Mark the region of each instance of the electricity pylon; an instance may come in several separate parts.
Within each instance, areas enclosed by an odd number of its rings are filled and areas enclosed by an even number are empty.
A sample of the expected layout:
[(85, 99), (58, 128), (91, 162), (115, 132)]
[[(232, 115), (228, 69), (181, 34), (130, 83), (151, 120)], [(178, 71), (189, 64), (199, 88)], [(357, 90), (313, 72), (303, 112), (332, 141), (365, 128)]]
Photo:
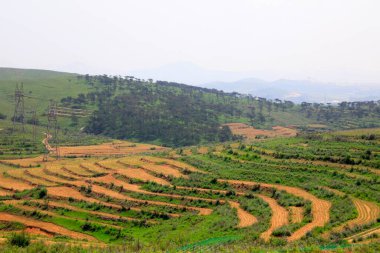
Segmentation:
[(24, 98), (23, 85), (22, 82), (20, 88), (17, 83), (16, 85), (15, 94), (15, 107), (13, 117), (13, 123), (12, 132), (14, 132), (16, 126), (16, 122), (17, 122), (21, 123), (22, 127), (22, 132), (25, 132), (25, 126), (24, 117), (25, 119), (24, 110)]
[[(47, 114), (48, 120), (45, 143), (44, 143), (47, 150), (45, 154), (44, 155), (44, 159), (42, 160), (46, 161), (48, 160), (48, 156), (50, 151), (54, 150), (56, 154), (56, 158), (58, 159), (60, 158), (59, 147), (58, 131), (59, 129), (58, 122), (57, 107), (57, 103), (52, 100), (51, 99), (49, 108)], [(49, 138), (54, 138), (55, 147), (51, 148), (49, 143), (48, 142)]]

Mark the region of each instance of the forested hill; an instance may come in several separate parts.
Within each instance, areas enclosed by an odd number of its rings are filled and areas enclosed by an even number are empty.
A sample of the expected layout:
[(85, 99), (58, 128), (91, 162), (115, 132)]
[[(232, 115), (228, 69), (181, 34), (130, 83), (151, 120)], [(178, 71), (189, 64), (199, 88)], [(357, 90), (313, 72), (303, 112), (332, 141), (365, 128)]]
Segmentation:
[(285, 126), (294, 125), (302, 128), (315, 123), (323, 124), (334, 129), (368, 127), (380, 126), (380, 101), (342, 103), (336, 106), (331, 105), (303, 103), (298, 105), (289, 101), (273, 100), (235, 93), (226, 93), (221, 91), (162, 81), (142, 80), (132, 77), (100, 76), (80, 75), (39, 70), (0, 69), (0, 120), (5, 117), (10, 121), (13, 110), (13, 96), (16, 83), (23, 83), (25, 93), (32, 97), (43, 98), (43, 100), (31, 99), (25, 102), (29, 107), (34, 103), (41, 120), (39, 124), (44, 125), (45, 114), (49, 99), (56, 99), (61, 106), (86, 109), (94, 113), (88, 118), (81, 118), (71, 117), (59, 119), (61, 128), (83, 129), (89, 133), (100, 134), (115, 138), (126, 139), (133, 139), (137, 141), (152, 142), (169, 146), (192, 145), (207, 142), (231, 140), (233, 136), (227, 127), (222, 127), (223, 123), (238, 122), (246, 123), (258, 128), (267, 128), (278, 125)]
[[(102, 134), (116, 138), (155, 142), (170, 146), (194, 145), (204, 142), (229, 140), (233, 138), (228, 128), (220, 126), (224, 123), (235, 122), (244, 122), (260, 128), (266, 128), (277, 125), (290, 126), (288, 125), (306, 126), (313, 123), (321, 123), (326, 124), (332, 128), (347, 128), (380, 126), (380, 102), (368, 102), (342, 103), (337, 106), (329, 105), (304, 103), (297, 105), (289, 101), (273, 100), (234, 93), (226, 93), (213, 89), (206, 89), (182, 84), (159, 81), (155, 82), (151, 80), (146, 81), (130, 77), (78, 76), (95, 89), (82, 97), (82, 103), (94, 104), (97, 108), (87, 125), (86, 131), (91, 133)], [(61, 101), (69, 106), (75, 99), (68, 98)]]

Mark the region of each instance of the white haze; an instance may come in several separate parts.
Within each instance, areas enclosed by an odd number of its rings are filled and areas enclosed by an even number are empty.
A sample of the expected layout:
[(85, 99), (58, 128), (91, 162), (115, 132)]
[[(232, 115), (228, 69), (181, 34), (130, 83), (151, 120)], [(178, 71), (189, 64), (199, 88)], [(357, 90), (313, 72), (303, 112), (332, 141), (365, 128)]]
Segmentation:
[[(204, 68), (223, 72), (234, 73), (235, 80), (223, 80), (223, 76), (206, 76), (196, 83), (204, 83), (212, 81), (235, 81), (241, 78), (253, 77), (270, 81), (281, 79), (291, 79), (346, 83), (371, 83), (377, 87), (380, 82), (380, 1), (376, 0), (197, 0), (188, 1), (168, 0), (68, 0), (62, 1), (40, 0), (3, 0), (0, 6), (0, 67), (11, 67), (51, 69), (83, 73), (105, 73), (109, 74), (150, 73), (145, 71), (180, 62), (190, 62)], [(186, 82), (175, 77), (174, 69), (169, 79)], [(141, 76), (147, 78), (153, 76)]]

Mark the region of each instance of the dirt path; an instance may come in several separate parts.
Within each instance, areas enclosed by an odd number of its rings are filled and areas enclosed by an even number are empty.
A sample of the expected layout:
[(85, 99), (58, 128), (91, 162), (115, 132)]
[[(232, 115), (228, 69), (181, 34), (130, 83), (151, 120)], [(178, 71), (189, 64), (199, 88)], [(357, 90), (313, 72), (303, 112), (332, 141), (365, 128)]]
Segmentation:
[(261, 194), (257, 194), (258, 198), (259, 197), (267, 203), (270, 207), (272, 211), (271, 222), (271, 224), (267, 231), (264, 232), (259, 236), (266, 241), (269, 241), (270, 237), (275, 230), (289, 223), (289, 214), (287, 210), (283, 207), (278, 204), (275, 199), (269, 197)]
[(49, 233), (56, 234), (58, 234), (70, 237), (76, 239), (92, 241), (97, 241), (95, 238), (89, 235), (84, 234), (72, 231), (52, 223), (36, 220), (21, 216), (19, 216), (3, 212), (0, 212), (0, 220), (4, 221), (19, 222), (23, 224), (28, 227), (34, 228), (38, 228)]
[(330, 215), (329, 215), (331, 204), (329, 201), (323, 200), (318, 198), (304, 190), (299, 188), (275, 184), (257, 183), (257, 182), (234, 180), (218, 180), (221, 182), (226, 182), (235, 185), (246, 185), (253, 186), (258, 184), (263, 187), (271, 188), (275, 188), (279, 190), (282, 190), (294, 195), (310, 201), (312, 205), (312, 214), (313, 218), (312, 221), (294, 232), (289, 238), (288, 236), (288, 241), (293, 241), (298, 240), (304, 236), (310, 231), (316, 227), (322, 227), (329, 222)]
[(248, 212), (241, 208), (239, 203), (237, 202), (232, 201), (228, 201), (231, 207), (236, 209), (238, 218), (239, 220), (238, 226), (239, 228), (246, 227), (250, 226), (254, 224), (258, 221), (257, 218)]
[(47, 151), (48, 149), (49, 153), (53, 152), (55, 151), (54, 147), (53, 149), (49, 143), (49, 139), (53, 138), (52, 137), (52, 135), (48, 135), (47, 133), (43, 133), (45, 134), (45, 138), (42, 141), (42, 142), (44, 145)]
[(290, 206), (290, 219), (291, 223), (298, 223), (302, 222), (303, 218), (303, 215), (304, 211), (303, 207), (300, 207)]

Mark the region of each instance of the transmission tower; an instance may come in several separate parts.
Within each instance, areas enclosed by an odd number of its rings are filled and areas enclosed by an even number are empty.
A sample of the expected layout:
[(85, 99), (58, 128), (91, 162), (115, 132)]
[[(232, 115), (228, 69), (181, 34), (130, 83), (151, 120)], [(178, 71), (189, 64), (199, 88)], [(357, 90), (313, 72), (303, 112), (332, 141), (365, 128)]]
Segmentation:
[(13, 123), (12, 132), (14, 131), (16, 126), (16, 122), (20, 122), (22, 126), (22, 132), (25, 132), (24, 115), (24, 98), (23, 86), (22, 82), (20, 88), (18, 84), (16, 84), (15, 95), (15, 108), (13, 118)]
[[(48, 156), (50, 151), (53, 150), (55, 151), (56, 157), (58, 160), (60, 157), (59, 148), (58, 131), (59, 127), (58, 124), (57, 103), (51, 100), (50, 103), (47, 114), (48, 120), (46, 135), (46, 142), (45, 144), (47, 151), (44, 156), (44, 161), (48, 161)], [(48, 143), (49, 138), (54, 138), (55, 145), (54, 149), (53, 147), (52, 149)]]

